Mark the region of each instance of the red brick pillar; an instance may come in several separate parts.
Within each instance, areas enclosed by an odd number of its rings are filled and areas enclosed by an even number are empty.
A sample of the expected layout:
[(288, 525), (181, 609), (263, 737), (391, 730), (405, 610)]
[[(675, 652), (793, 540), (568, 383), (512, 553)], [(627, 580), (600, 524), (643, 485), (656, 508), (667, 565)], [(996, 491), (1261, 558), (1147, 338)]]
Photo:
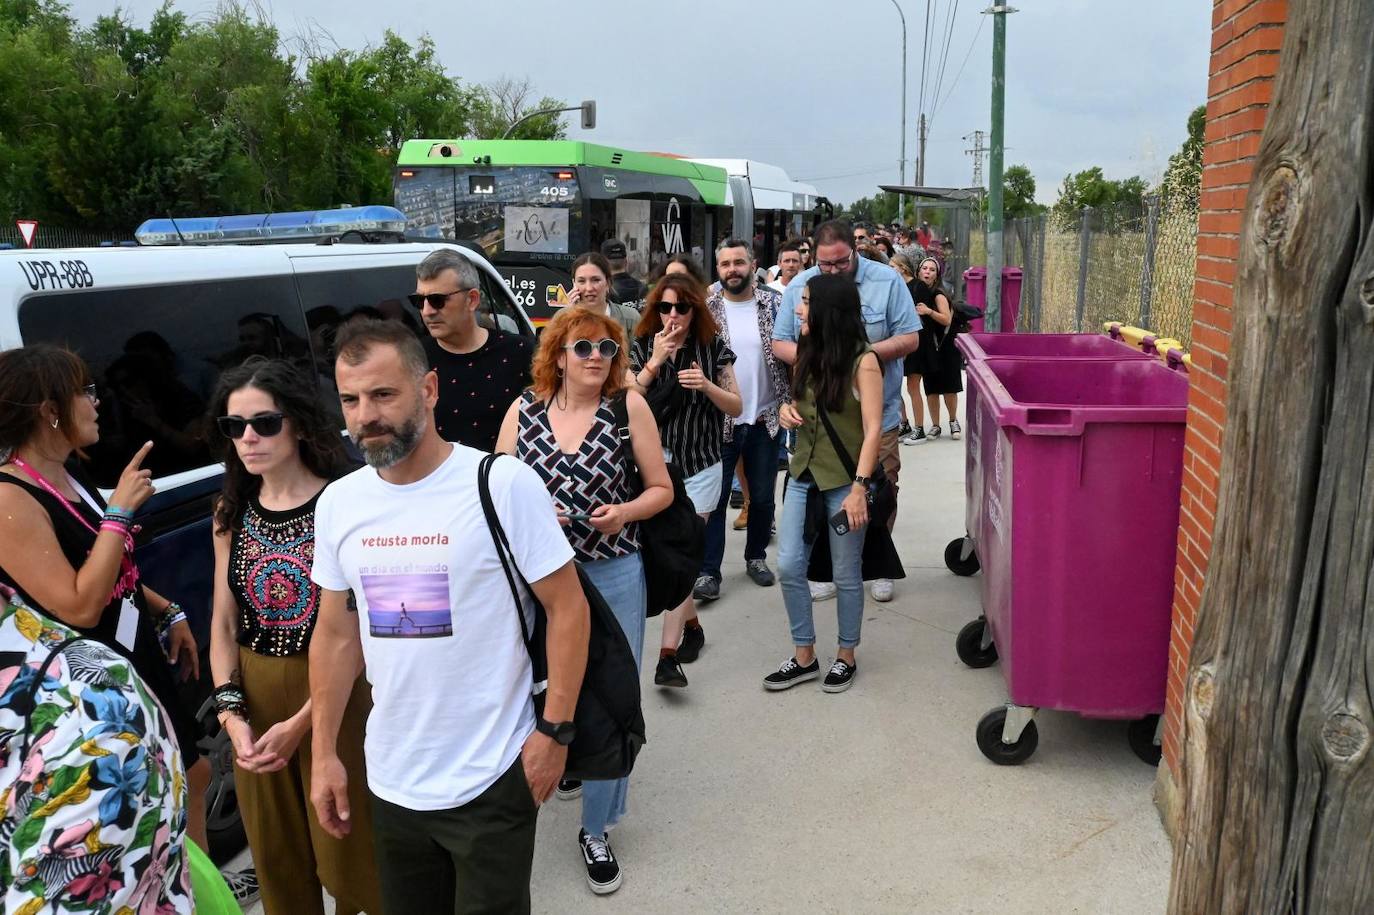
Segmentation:
[(1213, 32), (1201, 190), (1194, 312), (1191, 381), (1188, 417), (1163, 752), (1165, 764), (1160, 773), (1161, 803), (1171, 833), (1176, 814), (1174, 786), (1180, 783), (1182, 770), (1181, 713), (1189, 652), (1209, 558), (1216, 513), (1222, 437), (1226, 423), (1227, 371), (1232, 325), (1232, 288), (1236, 274), (1242, 214), (1270, 100), (1287, 11), (1287, 0), (1213, 0)]

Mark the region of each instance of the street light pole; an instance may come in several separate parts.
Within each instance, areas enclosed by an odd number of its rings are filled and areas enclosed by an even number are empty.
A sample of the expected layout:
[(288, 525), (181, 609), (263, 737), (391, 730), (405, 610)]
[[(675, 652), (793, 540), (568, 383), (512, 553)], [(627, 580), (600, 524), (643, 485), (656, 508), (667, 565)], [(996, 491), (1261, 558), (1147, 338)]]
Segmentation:
[(503, 134), (502, 139), (507, 139), (518, 125), (533, 118), (553, 114), (575, 111), (582, 111), (582, 129), (591, 129), (595, 128), (596, 112), (596, 104), (594, 100), (587, 100), (576, 106), (544, 109), (527, 114), (518, 118), (510, 124)]
[[(906, 142), (907, 84), (907, 32), (904, 14), (897, 0), (891, 0), (899, 15), (901, 21), (902, 37), (902, 81), (901, 104), (901, 137), (899, 167), (900, 171), (900, 184), (905, 186)], [(900, 196), (898, 217), (900, 221)]]

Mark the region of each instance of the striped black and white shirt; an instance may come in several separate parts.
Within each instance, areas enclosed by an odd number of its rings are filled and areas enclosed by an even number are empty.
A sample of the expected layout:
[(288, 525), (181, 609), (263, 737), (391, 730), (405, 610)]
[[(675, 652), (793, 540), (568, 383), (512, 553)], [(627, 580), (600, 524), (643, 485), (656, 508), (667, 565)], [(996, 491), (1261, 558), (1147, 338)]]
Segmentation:
[[(663, 448), (669, 452), (685, 478), (720, 463), (724, 414), (702, 391), (681, 390), (680, 405), (665, 418), (656, 414)], [(697, 362), (707, 378), (719, 384), (722, 370), (735, 362), (735, 355), (718, 334), (706, 345), (694, 339), (681, 348), (672, 359), (660, 368), (649, 388), (649, 401), (655, 402), (654, 392), (664, 386), (677, 386), (677, 372)], [(636, 339), (631, 348), (631, 369), (637, 374), (648, 361), (652, 352), (653, 336), (644, 336)]]

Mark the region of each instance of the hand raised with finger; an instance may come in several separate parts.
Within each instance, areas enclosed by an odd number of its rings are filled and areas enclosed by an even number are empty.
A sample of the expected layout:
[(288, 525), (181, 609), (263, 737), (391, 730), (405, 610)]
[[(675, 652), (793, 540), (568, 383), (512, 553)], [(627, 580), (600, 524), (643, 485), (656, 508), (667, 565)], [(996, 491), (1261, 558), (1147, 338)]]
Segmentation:
[(137, 452), (123, 471), (110, 500), (112, 504), (124, 509), (135, 510), (154, 494), (155, 488), (151, 481), (151, 471), (142, 468), (141, 464), (153, 446), (153, 441), (148, 441)]

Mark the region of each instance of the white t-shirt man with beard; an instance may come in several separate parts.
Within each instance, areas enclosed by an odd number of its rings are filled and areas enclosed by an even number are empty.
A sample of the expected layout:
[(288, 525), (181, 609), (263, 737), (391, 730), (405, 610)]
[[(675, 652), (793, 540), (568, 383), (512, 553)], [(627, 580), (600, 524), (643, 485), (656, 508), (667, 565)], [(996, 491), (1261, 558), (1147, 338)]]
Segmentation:
[(312, 738), (311, 800), (325, 830), (338, 837), (350, 831), (347, 778), (334, 746), (351, 685), (365, 663), (373, 700), (364, 742), (381, 892), (395, 911), (452, 911), (457, 895), (490, 911), (527, 911), (537, 808), (553, 792), (565, 765), (573, 714), (586, 660), (589, 611), (572, 562), (573, 556), (542, 482), (531, 468), (510, 458), (495, 462), (489, 486), (516, 564), (547, 612), (548, 687), (543, 719), (537, 719), (531, 702), (532, 668), (512, 595), (479, 504), (478, 467), (484, 453), (440, 438), (433, 419), (438, 383), (417, 337), (397, 322), (364, 321), (347, 324), (337, 338), (336, 377), (345, 423), (368, 465), (327, 486), (317, 505), (313, 580), (323, 591), (310, 651)]

